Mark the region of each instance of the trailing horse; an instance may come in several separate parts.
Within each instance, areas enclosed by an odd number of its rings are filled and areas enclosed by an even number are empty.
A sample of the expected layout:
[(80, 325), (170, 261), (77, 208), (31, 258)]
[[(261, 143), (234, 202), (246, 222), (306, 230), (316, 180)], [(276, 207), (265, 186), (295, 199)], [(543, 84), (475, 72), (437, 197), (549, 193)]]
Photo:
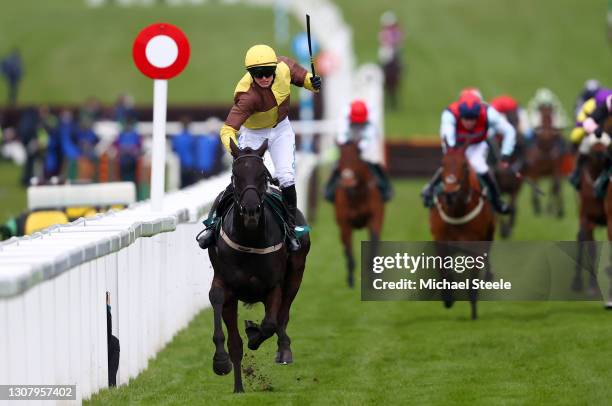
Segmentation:
[[(492, 206), (482, 191), (477, 175), (470, 166), (465, 156), (465, 148), (453, 148), (446, 153), (442, 161), (442, 190), (434, 197), (434, 205), (430, 210), (429, 222), (431, 231), (434, 241), (442, 243), (436, 245), (438, 255), (442, 257), (453, 254), (446, 242), (455, 241), (479, 241), (490, 242), (494, 240), (495, 226), (495, 216)], [(477, 319), (477, 291), (470, 288), (471, 318)], [(446, 289), (442, 294), (444, 303), (447, 308), (453, 307), (454, 299), (452, 291)], [(442, 268), (441, 272), (443, 277), (448, 280), (452, 280), (452, 273)], [(487, 263), (485, 279), (492, 280), (492, 275)], [(478, 277), (474, 270), (470, 278)], [(491, 244), (487, 244), (487, 253)]]
[[(547, 207), (547, 211), (561, 219), (564, 215), (564, 205), (562, 193), (562, 171), (563, 157), (565, 146), (561, 130), (553, 126), (553, 109), (549, 106), (540, 106), (540, 112), (542, 117), (541, 126), (535, 130), (535, 138), (534, 142), (526, 152), (526, 171), (525, 175), (533, 181), (536, 186), (539, 179), (545, 177), (550, 177), (552, 180), (551, 192)], [(539, 215), (541, 211), (541, 205), (540, 200), (535, 187), (532, 190), (532, 203), (534, 212)]]
[[(579, 291), (583, 289), (582, 271), (585, 259), (589, 261), (585, 264), (589, 273), (589, 286), (591, 290), (597, 290), (597, 282), (595, 272), (595, 266), (592, 260), (596, 255), (596, 247), (593, 242), (595, 226), (607, 226), (607, 220), (604, 202), (596, 196), (595, 187), (595, 182), (606, 169), (608, 164), (608, 149), (610, 145), (610, 136), (605, 132), (599, 139), (595, 134), (587, 134), (587, 140), (590, 144), (590, 151), (581, 174), (581, 186), (578, 192), (579, 202), (579, 229), (577, 237), (578, 243), (578, 252), (576, 272), (572, 285), (573, 290)], [(584, 248), (588, 249), (586, 259)]]
[[(366, 162), (361, 159), (359, 148), (356, 142), (350, 141), (340, 145), (340, 157), (338, 165), (338, 170), (340, 174), (340, 181), (335, 191), (334, 202), (336, 221), (340, 229), (342, 242), (347, 263), (348, 275), (347, 281), (350, 287), (354, 287), (354, 273), (355, 263), (352, 245), (352, 229), (368, 228), (370, 235), (370, 240), (375, 243), (379, 242), (384, 216), (384, 204), (377, 180)], [(376, 253), (376, 246), (372, 251)]]
[[(213, 359), (213, 371), (219, 375), (226, 375), (234, 368), (234, 392), (244, 392), (240, 367), (243, 354), (243, 345), (237, 322), (238, 300), (248, 303), (264, 302), (265, 314), (261, 326), (251, 321), (245, 321), (249, 349), (256, 350), (263, 342), (274, 334), (278, 337), (276, 363), (287, 364), (293, 361), (289, 337), (286, 332), (291, 304), (299, 290), (310, 245), (308, 234), (300, 236), (301, 249), (289, 255), (285, 242), (285, 224), (279, 220), (279, 206), (270, 202), (270, 196), (267, 192), (269, 175), (263, 161), (263, 155), (267, 147), (267, 140), (256, 150), (249, 148), (239, 149), (232, 140), (230, 145), (233, 158), (232, 171), (233, 199), (219, 226), (220, 237), (216, 245), (208, 250), (214, 273), (209, 296), (214, 312), (214, 328), (213, 341), (216, 347)], [(220, 319), (225, 321), (228, 334), (229, 356), (224, 344), (225, 338)], [(296, 224), (305, 224), (303, 216), (298, 212)]]

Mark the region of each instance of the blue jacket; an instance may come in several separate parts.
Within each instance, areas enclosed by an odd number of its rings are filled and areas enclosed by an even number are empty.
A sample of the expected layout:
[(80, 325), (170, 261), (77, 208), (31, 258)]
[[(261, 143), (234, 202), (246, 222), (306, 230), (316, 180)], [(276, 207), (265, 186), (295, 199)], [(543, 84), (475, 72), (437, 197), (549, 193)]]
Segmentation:
[(214, 168), (220, 141), (218, 134), (211, 134), (207, 135), (196, 137), (195, 159), (195, 164), (197, 170), (206, 172), (210, 171)]
[(196, 161), (195, 156), (196, 137), (193, 136), (189, 131), (185, 130), (172, 138), (172, 149), (176, 152), (179, 157), (182, 168), (186, 169), (190, 169), (194, 167)]

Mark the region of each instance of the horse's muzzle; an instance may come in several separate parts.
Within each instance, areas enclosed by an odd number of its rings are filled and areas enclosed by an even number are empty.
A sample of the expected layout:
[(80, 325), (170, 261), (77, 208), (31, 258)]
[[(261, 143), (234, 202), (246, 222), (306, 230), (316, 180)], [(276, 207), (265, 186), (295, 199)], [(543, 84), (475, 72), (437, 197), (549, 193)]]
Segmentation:
[(244, 225), (247, 229), (254, 229), (259, 225), (259, 221), (261, 217), (262, 211), (262, 206), (261, 204), (251, 208), (247, 208), (243, 206), (240, 206), (240, 212), (243, 219)]

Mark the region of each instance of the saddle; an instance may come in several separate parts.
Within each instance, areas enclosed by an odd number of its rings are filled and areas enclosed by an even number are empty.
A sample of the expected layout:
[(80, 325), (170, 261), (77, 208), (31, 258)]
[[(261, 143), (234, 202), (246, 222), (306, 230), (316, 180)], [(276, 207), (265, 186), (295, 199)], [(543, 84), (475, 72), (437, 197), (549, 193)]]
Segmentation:
[[(282, 193), (279, 187), (277, 179), (271, 179), (264, 197), (264, 205), (271, 210), (278, 225), (282, 227), (287, 233), (289, 211), (285, 203), (282, 198)], [(207, 229), (214, 229), (216, 234), (219, 235), (221, 223), (223, 219), (234, 205), (234, 193), (233, 188), (228, 187), (220, 193), (218, 198), (219, 202), (216, 210), (211, 210), (207, 218), (203, 222)], [(295, 232), (297, 239), (308, 232), (312, 229), (306, 223), (298, 225), (296, 222)]]

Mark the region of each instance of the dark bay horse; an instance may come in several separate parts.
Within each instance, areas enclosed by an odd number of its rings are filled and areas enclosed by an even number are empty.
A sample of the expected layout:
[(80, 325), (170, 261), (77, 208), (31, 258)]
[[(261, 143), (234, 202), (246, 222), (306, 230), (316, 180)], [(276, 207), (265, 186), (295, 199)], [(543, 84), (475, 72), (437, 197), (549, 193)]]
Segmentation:
[[(572, 285), (573, 290), (579, 291), (583, 289), (582, 271), (584, 263), (589, 273), (589, 288), (593, 290), (597, 289), (596, 270), (592, 259), (596, 257), (596, 245), (587, 243), (594, 241), (594, 230), (596, 226), (607, 226), (606, 212), (603, 201), (595, 196), (595, 182), (601, 173), (605, 170), (608, 163), (608, 150), (610, 143), (610, 137), (605, 132), (600, 139), (593, 134), (587, 135), (587, 140), (590, 144), (590, 151), (581, 174), (581, 186), (578, 192), (579, 206), (579, 229), (576, 240), (579, 242), (576, 272)], [(585, 259), (585, 248), (587, 251)]]
[[(493, 241), (495, 232), (495, 216), (492, 206), (483, 194), (476, 174), (469, 164), (465, 156), (465, 148), (452, 148), (446, 153), (442, 161), (442, 180), (443, 190), (434, 199), (435, 204), (430, 210), (429, 222), (431, 231), (434, 241), (443, 243), (453, 241), (478, 241), (489, 242)], [(471, 315), (472, 319), (477, 319), (477, 290), (470, 290)], [(446, 289), (442, 294), (446, 308), (452, 307), (454, 300), (452, 291)], [(444, 243), (436, 245), (438, 255), (444, 257), (452, 254)], [(448, 280), (452, 280), (452, 273), (444, 268), (441, 272), (443, 277)], [(485, 279), (493, 279), (488, 264)], [(476, 278), (478, 274), (472, 274), (469, 278)]]
[[(355, 263), (352, 245), (352, 235), (353, 229), (368, 228), (371, 241), (375, 243), (379, 241), (384, 218), (384, 203), (374, 175), (366, 162), (361, 159), (358, 144), (353, 140), (340, 145), (340, 157), (338, 165), (340, 176), (339, 184), (336, 190), (334, 202), (336, 221), (340, 229), (342, 242), (347, 263), (348, 275), (348, 283), (349, 287), (354, 287), (354, 273)], [(377, 252), (374, 247), (373, 252)]]
[[(249, 349), (255, 350), (267, 339), (276, 333), (278, 348), (275, 362), (283, 364), (291, 363), (293, 358), (290, 346), (290, 339), (286, 332), (290, 308), (300, 286), (311, 241), (306, 233), (300, 239), (302, 249), (289, 255), (285, 245), (285, 229), (276, 219), (273, 211), (265, 201), (265, 196), (268, 185), (268, 174), (263, 161), (263, 155), (267, 147), (267, 139), (257, 151), (250, 148), (240, 149), (231, 141), (230, 145), (233, 158), (232, 171), (232, 183), (234, 187), (233, 204), (223, 218), (218, 243), (209, 249), (209, 255), (214, 271), (209, 297), (214, 311), (214, 330), (213, 341), (216, 348), (213, 360), (213, 371), (219, 375), (226, 375), (234, 368), (234, 392), (243, 392), (241, 365), (243, 346), (238, 327), (238, 300), (248, 303), (264, 302), (265, 316), (260, 325), (250, 321), (245, 322)], [(221, 323), (222, 318), (227, 327), (229, 356), (224, 344), (225, 338)], [(302, 214), (298, 212), (297, 224), (305, 224)]]
[[(526, 152), (526, 166), (525, 175), (532, 180), (533, 183), (537, 185), (538, 180), (545, 177), (550, 177), (552, 181), (551, 191), (547, 207), (548, 212), (560, 218), (564, 217), (564, 205), (562, 193), (562, 181), (563, 177), (562, 170), (564, 147), (564, 143), (561, 130), (553, 126), (553, 116), (554, 112), (552, 106), (540, 106), (541, 122), (541, 126), (535, 129), (535, 141)], [(532, 203), (535, 214), (540, 214), (541, 210), (541, 205), (540, 200), (535, 188), (532, 188)]]

